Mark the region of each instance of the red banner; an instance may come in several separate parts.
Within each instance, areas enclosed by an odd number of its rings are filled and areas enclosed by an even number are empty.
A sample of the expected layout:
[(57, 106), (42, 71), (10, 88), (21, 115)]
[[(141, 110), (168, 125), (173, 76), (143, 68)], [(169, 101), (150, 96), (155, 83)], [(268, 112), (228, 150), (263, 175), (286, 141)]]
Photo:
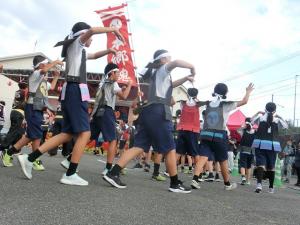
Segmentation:
[(132, 51), (130, 47), (129, 39), (129, 35), (128, 31), (127, 22), (124, 11), (127, 4), (123, 4), (123, 5), (115, 7), (111, 7), (103, 10), (96, 11), (99, 15), (105, 27), (117, 27), (120, 31), (124, 38), (126, 43), (124, 43), (117, 38), (113, 33), (107, 33), (107, 48), (113, 48), (118, 51), (116, 55), (108, 54), (108, 62), (112, 62), (118, 65), (120, 69), (120, 77), (117, 83), (126, 83), (130, 79), (132, 80), (134, 85), (136, 86), (136, 81), (134, 68), (131, 53)]

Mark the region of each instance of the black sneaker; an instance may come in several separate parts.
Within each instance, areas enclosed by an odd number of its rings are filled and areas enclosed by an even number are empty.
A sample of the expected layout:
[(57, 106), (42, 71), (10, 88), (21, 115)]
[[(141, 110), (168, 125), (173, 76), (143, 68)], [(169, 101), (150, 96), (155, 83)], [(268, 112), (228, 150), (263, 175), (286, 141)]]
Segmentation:
[(122, 182), (119, 177), (120, 176), (115, 175), (117, 176), (113, 176), (108, 172), (107, 174), (103, 176), (103, 179), (113, 186), (117, 188), (123, 189), (127, 187), (126, 184), (122, 183)]
[(191, 187), (194, 189), (200, 189), (201, 188), (200, 183), (199, 181), (193, 179), (191, 182)]
[(214, 176), (211, 172), (205, 179), (205, 181), (209, 182), (213, 182), (214, 180)]
[(139, 163), (136, 163), (138, 164), (134, 165), (133, 169), (139, 169), (144, 167)]
[(144, 171), (146, 172), (150, 172), (150, 165), (149, 164), (145, 164)]
[(220, 182), (221, 180), (218, 173), (216, 173), (215, 178), (216, 183), (217, 182)]
[(183, 183), (179, 181), (178, 184), (174, 185), (172, 185), (169, 187), (169, 191), (171, 192), (180, 193), (190, 193), (192, 191), (191, 188), (187, 187), (182, 184)]

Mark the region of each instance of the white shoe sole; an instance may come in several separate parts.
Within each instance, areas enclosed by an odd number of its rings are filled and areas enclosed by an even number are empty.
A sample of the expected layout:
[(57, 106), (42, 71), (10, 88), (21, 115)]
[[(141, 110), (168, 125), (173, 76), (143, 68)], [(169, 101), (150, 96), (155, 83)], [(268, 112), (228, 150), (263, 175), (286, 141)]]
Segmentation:
[(230, 188), (226, 189), (226, 185), (225, 188), (226, 191), (231, 191), (237, 188), (237, 184), (235, 183), (233, 183)]
[(60, 182), (60, 183), (68, 185), (79, 186), (88, 186), (88, 182), (86, 183), (74, 183), (69, 180), (65, 179), (61, 179)]
[(105, 175), (104, 174), (103, 179), (109, 183), (113, 186), (120, 189), (124, 189), (128, 186), (121, 186), (117, 184), (114, 180)]
[(186, 191), (180, 189), (176, 189), (170, 188), (169, 189), (170, 192), (179, 193), (186, 193), (187, 194), (192, 192), (192, 190)]
[(26, 178), (31, 179), (32, 179), (32, 175), (28, 174), (25, 168), (25, 162), (24, 155), (20, 155), (18, 156), (17, 157), (19, 162), (22, 169), (22, 171)]

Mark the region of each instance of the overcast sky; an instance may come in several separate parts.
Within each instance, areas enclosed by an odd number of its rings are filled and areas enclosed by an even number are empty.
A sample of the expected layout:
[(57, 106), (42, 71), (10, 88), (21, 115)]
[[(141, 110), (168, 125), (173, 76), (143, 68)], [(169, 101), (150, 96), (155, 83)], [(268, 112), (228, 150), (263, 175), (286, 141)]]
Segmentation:
[[(253, 82), (256, 88), (248, 105), (241, 109), (249, 117), (258, 110), (263, 110), (266, 103), (271, 100), (272, 93), (278, 106), (278, 113), (288, 119), (293, 119), (294, 83), (295, 74), (300, 74), (300, 56), (294, 57), (300, 49), (300, 1), (294, 0), (253, 0), (249, 1), (231, 0), (222, 1), (172, 0), (134, 0), (128, 2), (128, 6), (137, 70), (142, 69), (152, 57), (155, 50), (162, 48), (170, 51), (173, 59), (182, 59), (195, 64), (197, 75), (195, 87), (199, 87), (199, 99), (203, 100), (210, 99), (214, 83), (226, 81), (229, 88), (228, 99), (241, 99), (249, 82)], [(93, 26), (102, 26), (101, 20), (94, 11), (123, 3), (123, 1), (111, 0), (62, 0), (58, 1), (44, 0), (9, 0), (1, 2), (0, 19), (1, 40), (0, 45), (0, 57), (40, 51), (52, 59), (60, 58), (60, 48), (53, 48), (54, 44), (69, 34), (74, 23), (84, 21)], [(92, 52), (106, 48), (106, 35), (99, 35), (93, 38), (92, 46), (88, 51)], [(88, 63), (88, 72), (102, 72), (106, 63), (105, 58)], [(189, 74), (187, 70), (177, 70), (173, 73), (175, 78)], [(300, 100), (296, 112), (296, 119), (300, 119)], [(241, 75), (239, 79), (228, 80), (236, 75)], [(34, 48), (36, 40), (38, 45)], [(300, 99), (300, 89), (298, 98)]]

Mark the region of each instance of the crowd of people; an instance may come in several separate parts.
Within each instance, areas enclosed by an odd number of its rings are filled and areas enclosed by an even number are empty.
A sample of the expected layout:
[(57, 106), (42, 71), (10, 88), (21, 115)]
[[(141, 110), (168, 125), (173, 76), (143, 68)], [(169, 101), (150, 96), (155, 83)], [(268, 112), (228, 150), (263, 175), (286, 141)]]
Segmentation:
[[(264, 110), (247, 119), (239, 132), (241, 136), (239, 143), (231, 137), (226, 125), (230, 112), (246, 104), (254, 88), (252, 82), (247, 86), (245, 94), (240, 101), (226, 101), (228, 90), (227, 84), (221, 83), (215, 84), (211, 100), (198, 100), (198, 91), (195, 87), (187, 89), (187, 100), (180, 100), (181, 108), (174, 121), (171, 109), (175, 102), (172, 96), (172, 89), (186, 82), (193, 83), (196, 73), (194, 65), (182, 60), (172, 60), (168, 51), (162, 49), (155, 51), (152, 61), (147, 64), (141, 76), (144, 82), (148, 84), (148, 93), (139, 92), (131, 107), (135, 110), (137, 119), (131, 125), (125, 120), (117, 120), (115, 113), (117, 98), (127, 99), (133, 85), (130, 79), (123, 89), (118, 85), (119, 67), (113, 63), (108, 63), (104, 70), (104, 75), (97, 92), (93, 109), (89, 110), (89, 94), (86, 75), (86, 60), (97, 59), (108, 54), (115, 54), (117, 50), (109, 49), (93, 53), (86, 53), (86, 48), (90, 47), (94, 34), (113, 33), (121, 41), (125, 41), (118, 29), (113, 27), (92, 27), (80, 21), (72, 27), (72, 32), (62, 41), (58, 42), (55, 46), (62, 46), (62, 56), (65, 62), (65, 82), (59, 96), (59, 104), (55, 109), (48, 101), (48, 90), (55, 90), (60, 73), (57, 66), (64, 65), (62, 61), (57, 60), (50, 62), (42, 56), (35, 56), (33, 60), (34, 71), (29, 77), (28, 82), (19, 82), (19, 89), (16, 93), (10, 117), (11, 126), (5, 138), (1, 142), (2, 160), (4, 167), (11, 167), (13, 156), (17, 155), (23, 172), (27, 179), (32, 179), (32, 169), (39, 171), (45, 169), (40, 158), (46, 151), (51, 155), (57, 154), (57, 147), (62, 145), (62, 153), (67, 158), (60, 163), (66, 170), (59, 182), (68, 185), (88, 186), (88, 181), (79, 176), (77, 168), (87, 143), (95, 139), (98, 147), (103, 143), (107, 144), (106, 152), (107, 159), (105, 168), (102, 173), (103, 179), (116, 188), (124, 188), (128, 187), (120, 180), (120, 175), (126, 173), (125, 168), (131, 160), (138, 160), (134, 168), (143, 168), (147, 172), (151, 170), (150, 161), (154, 161), (152, 178), (157, 181), (165, 181), (167, 175), (170, 179), (169, 192), (190, 193), (192, 189), (200, 189), (202, 181), (221, 181), (221, 173), (224, 184), (224, 189), (228, 191), (235, 189), (238, 185), (231, 181), (230, 174), (233, 169), (233, 158), (240, 154), (240, 163), (241, 185), (249, 185), (253, 174), (251, 170), (255, 163), (256, 193), (262, 193), (262, 182), (266, 177), (269, 181), (268, 193), (274, 193), (275, 163), (278, 156), (284, 159), (284, 173), (286, 170), (286, 181), (290, 181), (292, 165), (295, 165), (298, 176), (297, 186), (300, 186), (300, 149), (289, 141), (282, 151), (279, 139), (278, 128), (287, 128), (287, 124), (276, 112), (276, 104), (272, 102), (267, 103)], [(45, 141), (48, 129), (43, 129), (44, 113), (53, 118), (52, 137)], [(172, 80), (171, 73), (175, 68), (185, 68), (188, 75), (178, 80)], [(178, 176), (178, 169), (185, 173), (193, 174), (189, 185), (184, 185)], [(0, 130), (4, 120), (4, 102), (0, 102)], [(31, 143), (32, 152), (28, 154), (21, 154), (22, 148)], [(160, 171), (161, 162), (165, 163), (166, 170), (163, 175)], [(51, 83), (47, 82), (49, 72), (54, 74)], [(257, 129), (253, 129), (253, 124), (257, 124)]]

